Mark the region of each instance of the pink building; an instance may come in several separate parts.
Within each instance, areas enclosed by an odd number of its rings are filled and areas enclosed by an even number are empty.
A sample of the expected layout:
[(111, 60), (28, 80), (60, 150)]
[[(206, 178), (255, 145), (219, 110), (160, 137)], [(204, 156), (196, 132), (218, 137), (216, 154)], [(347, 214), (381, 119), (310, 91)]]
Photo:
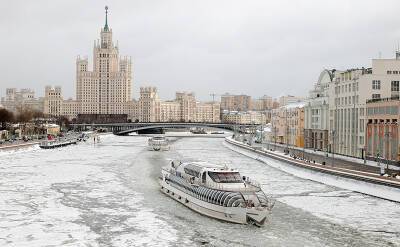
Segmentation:
[(398, 137), (399, 137), (399, 130), (398, 126), (400, 118), (399, 112), (400, 108), (400, 101), (398, 97), (391, 98), (375, 99), (367, 101), (367, 109), (366, 154), (368, 158), (375, 159), (378, 157), (392, 164), (398, 164), (400, 159), (400, 149)]

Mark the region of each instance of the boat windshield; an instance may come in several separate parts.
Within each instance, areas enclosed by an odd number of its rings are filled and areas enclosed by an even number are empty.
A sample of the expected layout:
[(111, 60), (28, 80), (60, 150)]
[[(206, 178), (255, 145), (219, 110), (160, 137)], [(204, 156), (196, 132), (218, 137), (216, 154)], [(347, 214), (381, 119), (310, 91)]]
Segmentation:
[(239, 183), (244, 181), (242, 180), (239, 172), (213, 172), (209, 171), (208, 173), (214, 182), (221, 183)]

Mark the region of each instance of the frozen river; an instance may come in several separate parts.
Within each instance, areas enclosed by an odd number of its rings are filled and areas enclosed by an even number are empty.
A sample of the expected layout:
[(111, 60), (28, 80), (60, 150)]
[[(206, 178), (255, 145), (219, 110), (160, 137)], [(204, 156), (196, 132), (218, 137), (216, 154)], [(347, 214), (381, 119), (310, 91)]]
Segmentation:
[[(110, 135), (102, 137), (102, 143), (94, 145), (87, 143), (55, 150), (41, 150), (37, 147), (23, 150), (0, 152), (0, 246), (188, 246), (400, 246), (400, 204), (344, 190), (291, 176), (264, 164), (231, 151), (222, 145), (223, 139), (193, 138), (182, 138), (174, 141), (169, 152), (147, 151), (147, 138), (135, 136), (119, 137)], [(277, 200), (270, 221), (263, 227), (231, 224), (215, 220), (198, 214), (162, 194), (159, 190), (157, 179), (161, 167), (171, 159), (199, 159), (218, 163), (225, 162), (261, 182), (263, 189)]]

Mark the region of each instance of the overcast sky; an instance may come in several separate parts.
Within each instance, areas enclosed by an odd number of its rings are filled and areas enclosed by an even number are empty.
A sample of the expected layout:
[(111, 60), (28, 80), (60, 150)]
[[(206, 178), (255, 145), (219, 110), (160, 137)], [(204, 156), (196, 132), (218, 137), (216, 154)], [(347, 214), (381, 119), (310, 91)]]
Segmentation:
[(0, 69), (0, 94), (5, 95), (5, 87), (34, 88), (39, 96), (43, 96), (45, 85), (62, 85), (64, 97), (75, 97), (75, 60), (77, 55), (88, 56), (92, 67), (93, 40), (98, 39), (100, 30), (104, 23), (104, 6), (109, 5), (109, 26), (113, 29), (114, 41), (119, 40), (120, 54), (131, 56), (133, 60), (133, 78), (134, 94), (137, 99), (140, 86), (156, 86), (162, 99), (172, 99), (176, 90), (194, 91), (199, 99), (210, 100), (210, 93), (242, 93), (258, 97), (265, 94), (276, 97), (284, 94), (301, 95), (305, 96), (317, 79), (322, 69), (327, 68), (343, 69), (370, 66), (372, 58), (391, 58), (400, 39), (400, 0), (337, 0), (333, 1), (311, 0), (279, 0), (273, 1), (259, 0), (198, 0), (160, 1), (146, 0), (105, 1), (101, 0), (46, 0), (25, 1), (19, 0), (2, 0), (1, 7)]

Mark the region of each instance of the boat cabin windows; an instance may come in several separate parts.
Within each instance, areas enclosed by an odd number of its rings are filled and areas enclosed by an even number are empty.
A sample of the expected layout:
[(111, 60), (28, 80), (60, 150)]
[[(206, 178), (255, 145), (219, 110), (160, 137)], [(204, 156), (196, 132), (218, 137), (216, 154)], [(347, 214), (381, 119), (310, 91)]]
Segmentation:
[(189, 165), (185, 166), (184, 169), (185, 173), (192, 176), (197, 177), (199, 178), (200, 176), (200, 171), (201, 169), (195, 166)]
[(206, 183), (206, 172), (203, 172), (202, 177), (202, 183)]
[(214, 182), (221, 183), (239, 183), (243, 182), (239, 172), (213, 172), (209, 171), (208, 174)]

